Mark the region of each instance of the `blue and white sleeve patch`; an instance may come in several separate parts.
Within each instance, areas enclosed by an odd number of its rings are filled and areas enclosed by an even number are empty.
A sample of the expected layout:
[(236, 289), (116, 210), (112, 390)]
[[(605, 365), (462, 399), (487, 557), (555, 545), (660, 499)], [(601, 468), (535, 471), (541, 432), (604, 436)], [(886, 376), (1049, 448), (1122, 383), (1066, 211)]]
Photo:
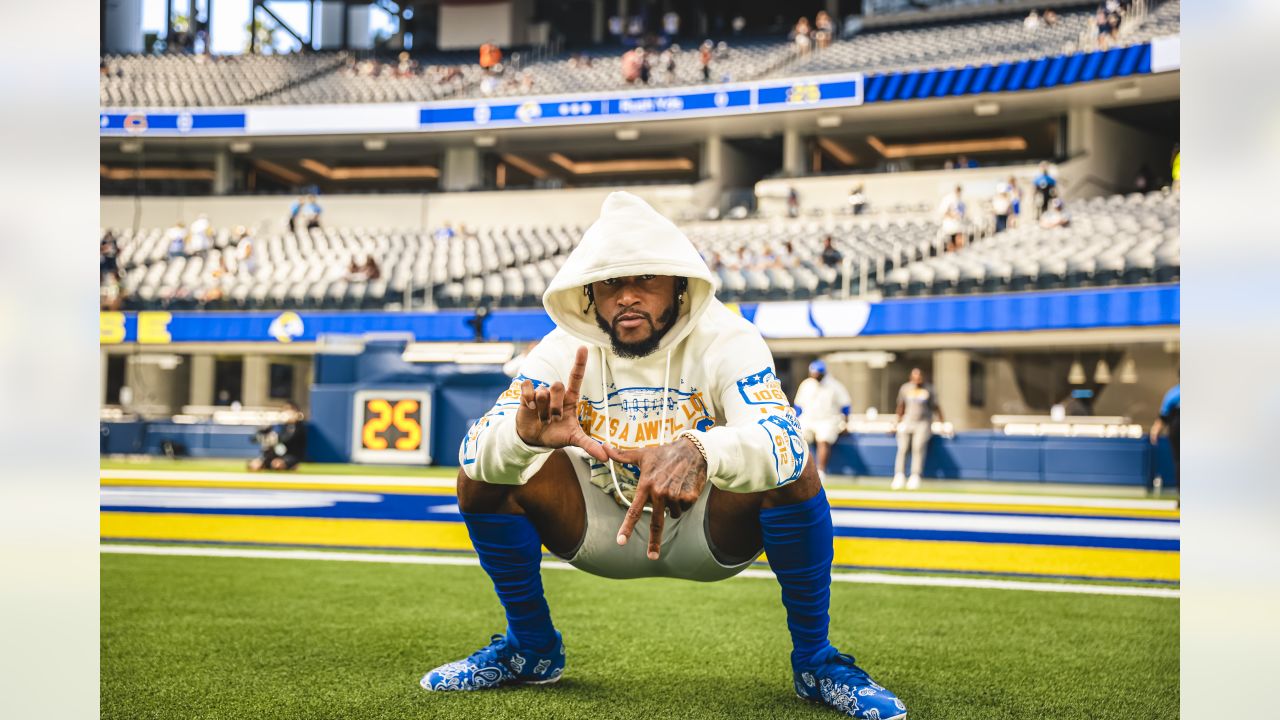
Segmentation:
[(793, 413), (788, 411), (784, 414), (771, 414), (757, 422), (769, 436), (774, 459), (778, 486), (785, 485), (798, 479), (805, 464), (808, 447), (804, 442), (799, 424)]
[(751, 405), (788, 405), (788, 400), (782, 389), (780, 381), (773, 369), (767, 367), (760, 371), (737, 380), (737, 389), (744, 402)]
[(805, 464), (808, 448), (804, 441), (797, 417), (782, 389), (780, 381), (773, 369), (767, 367), (760, 371), (737, 380), (737, 389), (743, 401), (751, 406), (770, 406), (766, 416), (758, 420), (758, 424), (768, 435), (775, 466), (777, 485), (782, 486), (799, 478)]

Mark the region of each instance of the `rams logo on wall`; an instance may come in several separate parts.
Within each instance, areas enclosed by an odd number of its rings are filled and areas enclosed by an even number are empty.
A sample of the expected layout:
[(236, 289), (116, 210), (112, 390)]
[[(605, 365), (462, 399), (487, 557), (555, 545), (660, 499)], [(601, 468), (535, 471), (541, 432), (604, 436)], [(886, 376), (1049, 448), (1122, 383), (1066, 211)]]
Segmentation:
[(521, 121), (525, 123), (529, 123), (536, 119), (540, 118), (542, 114), (542, 109), (539, 103), (532, 101), (526, 101), (520, 105), (516, 112), (516, 117)]
[(147, 115), (140, 113), (131, 113), (126, 115), (123, 121), (123, 127), (127, 132), (134, 133), (141, 133), (146, 131), (148, 127)]
[(305, 329), (302, 318), (295, 312), (289, 311), (281, 314), (272, 321), (268, 329), (268, 334), (281, 343), (288, 343), (303, 334)]

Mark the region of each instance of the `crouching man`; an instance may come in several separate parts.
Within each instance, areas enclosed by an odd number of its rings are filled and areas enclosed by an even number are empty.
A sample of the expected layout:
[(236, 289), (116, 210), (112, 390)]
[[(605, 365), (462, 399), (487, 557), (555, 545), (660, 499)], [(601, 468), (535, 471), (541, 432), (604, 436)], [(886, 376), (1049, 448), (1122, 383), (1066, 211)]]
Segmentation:
[(565, 670), (565, 649), (544, 597), (540, 575), (541, 545), (586, 572), (613, 579), (661, 576), (712, 582), (737, 575), (765, 552), (780, 585), (792, 642), (793, 687), (799, 695), (856, 718), (905, 719), (905, 705), (828, 641), (833, 531), (830, 509), (795, 416), (775, 374), (771, 354), (756, 327), (715, 300), (710, 270), (681, 231), (634, 195), (614, 192), (545, 293), (543, 303), (557, 327), (534, 348), (511, 386), (463, 440), (456, 490), (469, 536), (505, 610), (509, 627), (467, 658), (438, 667), (421, 678), (424, 689), (463, 691), (557, 681)]

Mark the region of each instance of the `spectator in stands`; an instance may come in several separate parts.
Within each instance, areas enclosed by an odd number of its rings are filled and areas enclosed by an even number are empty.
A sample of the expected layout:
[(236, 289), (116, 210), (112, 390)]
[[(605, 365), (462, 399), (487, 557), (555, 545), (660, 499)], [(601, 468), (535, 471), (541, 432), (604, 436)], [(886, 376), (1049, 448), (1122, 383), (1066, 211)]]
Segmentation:
[(939, 205), (938, 212), (941, 220), (940, 235), (949, 239), (946, 250), (954, 250), (964, 246), (965, 242), (966, 222), (966, 207), (962, 195), (962, 187), (957, 185), (953, 191), (942, 198)]
[(788, 269), (798, 267), (799, 261), (795, 253), (792, 241), (786, 240), (776, 257), (776, 266), (780, 268), (784, 268)]
[(535, 77), (532, 69), (527, 68), (521, 72), (519, 84), (521, 92), (525, 94), (529, 94), (533, 91), (535, 82)]
[[(914, 490), (919, 488), (932, 431), (931, 426), (935, 414), (940, 422), (944, 421), (942, 412), (936, 401), (936, 395), (932, 385), (925, 382), (923, 371), (914, 367), (910, 372), (909, 381), (901, 386), (897, 398), (897, 453), (895, 461), (895, 472), (891, 487), (895, 490), (902, 489)], [(903, 477), (908, 449), (911, 454), (911, 474), (909, 478)]]
[(1105, 50), (1109, 45), (1109, 41), (1111, 34), (1111, 27), (1108, 15), (1104, 8), (1100, 7), (1095, 14), (1094, 25), (1098, 48)]
[(1021, 210), (1022, 191), (1016, 177), (1011, 175), (1006, 184), (1010, 198), (1010, 208), (1011, 212), (1010, 221), (1011, 226), (1016, 226)]
[(479, 50), (479, 64), (481, 68), (490, 73), (496, 72), (495, 68), (498, 68), (503, 56), (501, 49), (490, 40), (482, 45)]
[(787, 198), (787, 215), (791, 218), (797, 218), (800, 214), (800, 200), (797, 190), (793, 187), (789, 187)]
[(188, 233), (185, 224), (179, 221), (167, 231), (166, 236), (168, 240), (168, 256), (171, 258), (182, 257), (185, 253)]
[(867, 202), (864, 190), (864, 185), (860, 183), (852, 189), (848, 197), (848, 203), (853, 214), (860, 215), (864, 213), (867, 207)]
[(818, 49), (824, 49), (829, 46), (834, 36), (834, 23), (830, 16), (825, 10), (821, 10), (816, 14), (814, 25), (814, 40)]
[(726, 266), (720, 253), (718, 252), (713, 252), (711, 256), (706, 261), (710, 269), (715, 273), (719, 274), (724, 270)]
[(1062, 199), (1056, 197), (1052, 202), (1049, 210), (1042, 214), (1039, 222), (1041, 227), (1048, 229), (1068, 226), (1070, 222), (1070, 215), (1066, 210)]
[(306, 197), (306, 202), (302, 209), (301, 215), (308, 230), (320, 228), (320, 220), (323, 210), (319, 204), (315, 194), (308, 194)]
[(1023, 24), (1025, 30), (1034, 32), (1040, 27), (1041, 19), (1039, 15), (1035, 9), (1032, 9), (1024, 20)]
[(255, 244), (252, 237), (247, 229), (241, 227), (236, 230), (239, 237), (236, 247), (237, 267), (237, 274), (243, 277), (251, 277), (257, 274), (258, 264)]
[(199, 254), (208, 250), (212, 245), (213, 240), (212, 235), (211, 224), (206, 214), (200, 214), (192, 224), (190, 230), (187, 249), (190, 254)]
[(832, 235), (826, 235), (820, 257), (824, 266), (839, 270), (843, 257), (841, 252), (834, 247)]
[(847, 389), (837, 380), (829, 375), (824, 361), (816, 360), (809, 365), (809, 377), (802, 381), (796, 393), (793, 403), (806, 443), (816, 445), (816, 464), (820, 480), (824, 481), (831, 447), (845, 430), (851, 403)]
[(805, 55), (811, 50), (813, 41), (810, 24), (807, 18), (801, 16), (794, 26), (790, 34), (790, 38), (795, 46), (795, 52), (800, 55)]
[(402, 77), (407, 77), (415, 75), (419, 66), (416, 61), (412, 60), (408, 52), (403, 51), (398, 54), (397, 74)]
[(758, 269), (758, 260), (754, 253), (748, 250), (746, 246), (743, 245), (738, 248), (736, 257), (731, 260), (729, 264), (730, 269), (745, 271), (752, 271)]
[(296, 231), (296, 223), (305, 203), (305, 196), (299, 195), (290, 205), (288, 218), (286, 224), (286, 228), (291, 232)]
[(651, 66), (649, 53), (643, 48), (638, 48), (634, 51), (638, 53), (639, 61), (639, 79), (642, 84), (649, 85), (651, 77)]
[(372, 255), (365, 255), (360, 263), (357, 263), (356, 258), (352, 257), (348, 267), (348, 278), (353, 281), (366, 281), (379, 279), (381, 276), (381, 271), (379, 266)]
[(100, 281), (104, 280), (109, 274), (118, 272), (118, 246), (114, 234), (108, 230), (101, 240), (100, 245)]
[(113, 269), (106, 273), (101, 280), (100, 293), (100, 311), (118, 311), (122, 310), (125, 293), (123, 289), (118, 271)]
[(640, 79), (641, 69), (643, 62), (641, 55), (642, 51), (638, 48), (634, 48), (625, 52), (622, 57), (621, 66), (622, 78), (625, 83), (629, 84), (633, 84)]
[(731, 25), (732, 31), (735, 36), (741, 35), (745, 29), (746, 25), (746, 18), (740, 14), (732, 18)]
[(713, 45), (710, 40), (706, 40), (699, 48), (699, 58), (702, 69), (702, 75), (704, 83), (711, 80), (711, 66)]
[(1059, 21), (1059, 17), (1055, 11), (1051, 9), (1046, 9), (1042, 14), (1041, 19), (1046, 27), (1053, 27), (1057, 25)]
[(456, 233), (450, 222), (446, 222), (433, 233), (433, 238), (438, 242), (447, 242), (451, 240), (455, 237)]
[(1175, 192), (1180, 189), (1180, 145), (1176, 143), (1171, 163), (1171, 173), (1172, 185)]
[(1052, 200), (1058, 193), (1057, 182), (1052, 172), (1048, 162), (1040, 162), (1039, 171), (1033, 181), (1037, 197), (1038, 212), (1042, 213), (1047, 210)]
[(667, 84), (673, 84), (677, 81), (676, 68), (676, 56), (680, 49), (678, 45), (674, 45), (662, 51), (659, 60), (659, 65), (665, 73), (664, 79)]
[(306, 451), (306, 428), (303, 414), (294, 402), (285, 402), (281, 411), (282, 421), (279, 425), (261, 430), (258, 438), (263, 452), (249, 462), (248, 469), (252, 471), (273, 470), (294, 470), (304, 458)]
[(1180, 383), (1175, 385), (1165, 394), (1160, 407), (1159, 416), (1150, 428), (1150, 441), (1153, 446), (1157, 445), (1161, 432), (1168, 432), (1174, 465), (1175, 483), (1180, 483)]
[(218, 252), (211, 252), (206, 258), (206, 274), (204, 288), (198, 299), (202, 306), (221, 301), (224, 296), (223, 281), (230, 272), (223, 255)]
[(1012, 208), (1012, 200), (1008, 186), (1004, 183), (997, 184), (997, 189), (991, 200), (991, 210), (995, 220), (995, 232), (999, 233), (1007, 229)]

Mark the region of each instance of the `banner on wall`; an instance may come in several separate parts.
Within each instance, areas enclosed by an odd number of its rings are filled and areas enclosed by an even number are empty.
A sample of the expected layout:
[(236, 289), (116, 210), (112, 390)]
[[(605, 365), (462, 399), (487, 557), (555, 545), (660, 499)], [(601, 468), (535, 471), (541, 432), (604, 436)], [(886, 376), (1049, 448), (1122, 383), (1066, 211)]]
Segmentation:
[[(828, 300), (731, 304), (769, 339), (1034, 331), (1178, 325), (1180, 321), (1180, 285), (1162, 285), (981, 295), (909, 298), (870, 302), (859, 300)], [(423, 342), (468, 342), (474, 340), (473, 311), (407, 312), (278, 311), (274, 312), (153, 312), (100, 312), (100, 344), (137, 343), (143, 345), (224, 342), (277, 344), (315, 341), (326, 336), (364, 336), (381, 333), (406, 335)], [(485, 338), (492, 341), (523, 342), (542, 338), (555, 327), (543, 308), (492, 310), (485, 324)]]

